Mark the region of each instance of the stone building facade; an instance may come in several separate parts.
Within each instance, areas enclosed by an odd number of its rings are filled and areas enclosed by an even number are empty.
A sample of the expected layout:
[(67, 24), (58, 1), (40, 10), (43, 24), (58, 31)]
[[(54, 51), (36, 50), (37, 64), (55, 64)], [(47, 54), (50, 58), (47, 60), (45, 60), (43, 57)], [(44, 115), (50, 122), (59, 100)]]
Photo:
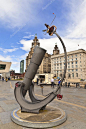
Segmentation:
[[(47, 53), (45, 53), (45, 55), (40, 66), (39, 67), (39, 68), (37, 72), (38, 74), (47, 73), (51, 73), (51, 55)], [(36, 34), (34, 40), (33, 38), (32, 46), (30, 52), (29, 52), (27, 57), (26, 58), (26, 71), (30, 63), (30, 61), (34, 52), (35, 45), (36, 46), (40, 46), (40, 44), (38, 40)], [(39, 54), (39, 56), (40, 56), (40, 55)]]
[[(67, 66), (66, 79), (86, 79), (86, 51), (83, 49), (78, 49), (80, 50), (70, 51), (72, 52), (67, 52)], [(51, 73), (55, 74), (57, 77), (62, 77), (63, 71), (64, 73), (65, 60), (64, 53), (60, 54), (54, 50), (54, 52), (52, 56), (51, 57)]]

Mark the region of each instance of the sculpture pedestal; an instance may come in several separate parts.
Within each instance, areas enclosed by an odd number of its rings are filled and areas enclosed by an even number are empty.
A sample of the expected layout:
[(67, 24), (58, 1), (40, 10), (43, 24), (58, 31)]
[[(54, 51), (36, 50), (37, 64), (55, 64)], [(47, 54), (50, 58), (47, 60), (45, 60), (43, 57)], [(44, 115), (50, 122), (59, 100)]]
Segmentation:
[(62, 109), (50, 107), (51, 106), (47, 106), (45, 110), (40, 110), (39, 114), (30, 113), (22, 112), (21, 111), (20, 109), (19, 109), (12, 111), (11, 116), (12, 121), (19, 125), (27, 127), (36, 128), (45, 128), (54, 127), (61, 124), (66, 121), (67, 117), (65, 111), (62, 110)]

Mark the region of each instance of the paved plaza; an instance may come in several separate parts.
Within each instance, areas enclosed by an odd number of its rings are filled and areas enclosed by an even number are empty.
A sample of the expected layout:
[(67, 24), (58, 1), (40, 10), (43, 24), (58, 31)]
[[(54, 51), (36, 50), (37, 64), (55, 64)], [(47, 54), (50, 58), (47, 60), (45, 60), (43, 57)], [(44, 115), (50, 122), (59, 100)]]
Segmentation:
[[(62, 95), (63, 93), (63, 98), (62, 100), (58, 100), (56, 97), (50, 104), (47, 105), (54, 107), (60, 108), (66, 111), (67, 115), (67, 121), (61, 125), (57, 126), (58, 127), (53, 127), (53, 129), (86, 129), (86, 89), (82, 88), (68, 87), (70, 88), (64, 87), (62, 87), (61, 92)], [(14, 89), (16, 81), (11, 81), (5, 82), (0, 81), (0, 129), (29, 129), (25, 127), (22, 127), (18, 125), (11, 121), (10, 116), (11, 112), (15, 109), (21, 108), (20, 107), (16, 101), (14, 95)], [(34, 92), (37, 97), (43, 99), (44, 97), (41, 92), (41, 90), (40, 86), (35, 86)], [(49, 93), (54, 90), (55, 90), (56, 86), (54, 89), (49, 86), (44, 86), (43, 90), (43, 94), (45, 95)], [(29, 99), (27, 93), (26, 98), (27, 99)], [(49, 129), (51, 129), (50, 127)]]

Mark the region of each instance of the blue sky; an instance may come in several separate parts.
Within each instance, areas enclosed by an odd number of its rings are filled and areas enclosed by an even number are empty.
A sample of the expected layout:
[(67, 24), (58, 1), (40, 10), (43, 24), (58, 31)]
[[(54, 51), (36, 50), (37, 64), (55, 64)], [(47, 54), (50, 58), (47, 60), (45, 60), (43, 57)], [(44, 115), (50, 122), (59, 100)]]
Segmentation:
[(12, 62), (11, 69), (15, 70), (15, 72), (20, 72), (20, 62), (23, 58), (25, 62), (25, 60), (30, 50), (32, 41), (33, 40), (36, 33), (40, 43), (40, 46), (47, 50), (48, 54), (52, 54), (56, 41), (61, 53), (63, 53), (63, 50), (61, 45), (60, 42), (55, 35), (51, 36), (47, 35), (49, 34), (44, 35), (43, 31), (41, 30), (46, 29), (44, 25), (46, 23), (50, 25), (54, 17), (53, 13), (55, 13), (56, 17), (52, 25), (56, 25), (57, 27), (57, 32), (62, 38), (64, 42), (67, 49), (67, 52), (79, 49), (83, 49), (86, 50), (86, 0), (36, 0), (4, 0), (0, 0), (0, 60), (5, 61)]

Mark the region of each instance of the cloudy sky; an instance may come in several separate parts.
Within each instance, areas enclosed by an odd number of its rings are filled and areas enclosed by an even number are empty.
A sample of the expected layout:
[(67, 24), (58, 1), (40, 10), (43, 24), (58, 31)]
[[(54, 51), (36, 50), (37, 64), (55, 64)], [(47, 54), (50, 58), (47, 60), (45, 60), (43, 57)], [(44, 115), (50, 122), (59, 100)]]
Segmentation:
[(67, 52), (79, 49), (83, 49), (86, 50), (86, 0), (0, 0), (0, 60), (5, 61), (12, 62), (11, 69), (15, 70), (15, 72), (20, 72), (20, 62), (23, 58), (25, 62), (25, 60), (30, 50), (32, 41), (33, 40), (36, 33), (40, 43), (40, 46), (47, 50), (47, 52), (51, 55), (56, 42), (60, 50), (60, 53), (63, 53), (63, 49), (60, 42), (56, 36), (55, 35), (51, 36), (50, 37), (47, 33), (46, 36), (41, 30), (46, 29), (44, 25), (46, 23), (50, 25), (54, 17), (54, 13), (56, 14), (56, 18), (52, 24), (57, 26), (57, 32), (62, 38), (64, 42), (67, 49)]

